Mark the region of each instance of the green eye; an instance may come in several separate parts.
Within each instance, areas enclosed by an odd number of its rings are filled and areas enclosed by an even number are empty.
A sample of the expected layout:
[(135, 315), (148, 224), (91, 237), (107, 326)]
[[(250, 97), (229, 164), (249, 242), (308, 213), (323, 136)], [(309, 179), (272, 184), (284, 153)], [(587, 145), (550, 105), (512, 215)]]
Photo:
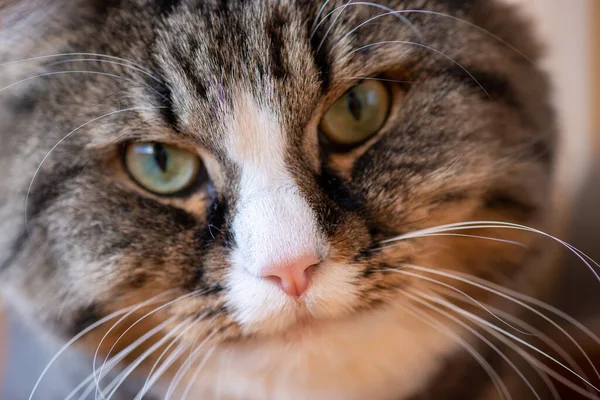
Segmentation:
[(320, 123), (320, 128), (323, 134), (333, 143), (346, 146), (359, 144), (373, 136), (381, 129), (387, 119), (391, 102), (389, 93), (384, 84), (375, 80), (367, 80), (349, 90), (334, 103), (327, 111)]
[(154, 142), (144, 142), (140, 143), (131, 143), (127, 145), (124, 155), (124, 164), (129, 174), (139, 185), (150, 192), (161, 195), (169, 195), (176, 194), (190, 187), (196, 180), (201, 169), (201, 161), (197, 155), (173, 146)]

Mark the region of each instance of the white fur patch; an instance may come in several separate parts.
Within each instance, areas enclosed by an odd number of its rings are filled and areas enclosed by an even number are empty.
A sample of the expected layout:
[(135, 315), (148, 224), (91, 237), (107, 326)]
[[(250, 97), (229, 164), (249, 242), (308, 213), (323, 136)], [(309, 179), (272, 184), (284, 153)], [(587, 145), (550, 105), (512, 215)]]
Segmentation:
[[(236, 211), (232, 225), (237, 245), (231, 256), (232, 269), (229, 273), (229, 303), (236, 312), (237, 319), (247, 330), (265, 332), (281, 330), (306, 315), (337, 317), (352, 306), (357, 296), (356, 289), (351, 283), (357, 271), (350, 266), (336, 265), (327, 261), (328, 243), (319, 230), (314, 213), (301, 194), (285, 163), (286, 139), (278, 121), (278, 115), (266, 106), (259, 104), (249, 93), (239, 96), (229, 125), (227, 151), (229, 156), (240, 168), (241, 174)], [(301, 304), (290, 298), (271, 282), (261, 278), (261, 272), (269, 266), (292, 261), (305, 254), (315, 254), (324, 260), (315, 274)]]

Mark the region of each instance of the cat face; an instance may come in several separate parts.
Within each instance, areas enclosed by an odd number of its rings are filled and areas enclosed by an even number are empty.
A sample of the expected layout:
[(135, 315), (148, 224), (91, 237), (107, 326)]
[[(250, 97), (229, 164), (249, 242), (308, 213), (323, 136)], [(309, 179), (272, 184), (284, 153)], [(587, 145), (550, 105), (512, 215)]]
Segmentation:
[[(526, 272), (530, 252), (509, 243), (450, 235), (417, 237), (394, 243), (387, 240), (438, 225), (475, 220), (499, 220), (539, 226), (546, 224), (554, 145), (552, 114), (546, 102), (546, 81), (531, 62), (537, 51), (512, 9), (488, 2), (438, 0), (371, 3), (322, 2), (130, 2), (86, 8), (79, 20), (65, 16), (47, 29), (58, 52), (82, 54), (40, 60), (37, 74), (57, 73), (32, 82), (28, 88), (4, 94), (12, 108), (3, 118), (5, 144), (1, 159), (7, 173), (1, 184), (6, 254), (2, 269), (4, 287), (19, 298), (25, 310), (70, 335), (125, 307), (147, 303), (132, 315), (141, 316), (159, 304), (169, 304), (139, 324), (152, 327), (164, 322), (167, 331), (186, 321), (198, 322), (181, 340), (190, 342), (209, 334), (213, 343), (238, 343), (275, 338), (338, 323), (357, 330), (363, 317), (388, 320), (408, 290), (429, 288), (431, 282), (398, 272), (410, 266), (459, 271), (505, 283)], [(493, 231), (493, 238), (532, 244), (534, 239), (521, 232)]]

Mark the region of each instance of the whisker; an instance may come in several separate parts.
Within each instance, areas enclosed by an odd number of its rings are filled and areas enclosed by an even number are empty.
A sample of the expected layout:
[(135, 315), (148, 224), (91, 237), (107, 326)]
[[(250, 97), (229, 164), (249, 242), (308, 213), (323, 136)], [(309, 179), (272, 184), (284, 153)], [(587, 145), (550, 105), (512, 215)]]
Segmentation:
[(367, 24), (374, 20), (393, 14), (403, 14), (416, 13), (434, 15), (454, 20), (465, 24), (480, 31), (498, 41), (518, 54), (534, 65), (534, 61), (517, 48), (506, 41), (497, 35), (478, 25), (461, 18), (456, 17), (452, 15), (434, 11), (414, 9), (410, 9), (408, 10), (399, 10), (391, 11), (373, 17), (356, 26), (343, 37), (341, 41), (342, 41), (347, 37), (366, 24)]
[[(337, 21), (346, 9), (349, 4), (351, 4), (352, 0), (348, 0), (346, 4), (342, 7), (338, 7), (339, 11), (331, 23), (320, 42), (318, 48), (317, 46), (316, 53), (318, 54), (322, 47), (328, 35), (335, 25)], [(330, 15), (329, 14), (324, 17), (324, 19), (328, 17)]]
[(543, 373), (540, 375), (552, 393), (554, 398), (561, 399), (561, 395), (556, 392), (556, 388), (552, 382), (547, 378), (550, 376), (557, 381), (568, 387), (574, 391), (587, 398), (593, 400), (600, 400), (600, 397), (599, 397), (568, 380), (542, 363), (534, 357), (499, 333), (485, 326), (478, 325), (495, 338), (511, 348), (514, 351), (524, 359), (533, 367)]
[(469, 276), (468, 274), (458, 273), (457, 274), (470, 279), (481, 284), (486, 285), (490, 288), (502, 291), (507, 295), (512, 296), (517, 299), (527, 302), (543, 309), (563, 319), (579, 329), (581, 331), (587, 336), (595, 342), (600, 345), (600, 338), (593, 332), (580, 322), (574, 318), (559, 309), (532, 297), (501, 286), (494, 283), (474, 276)]
[[(518, 325), (524, 329), (525, 329), (533, 334), (552, 350), (556, 352), (568, 364), (576, 371), (584, 377), (588, 379), (580, 365), (574, 360), (568, 352), (555, 341), (545, 334), (523, 320), (509, 313), (485, 303), (484, 304), (491, 310), (498, 315), (514, 324)], [(445, 297), (450, 297), (467, 303), (467, 300), (463, 297), (449, 290), (441, 288), (437, 288), (436, 291), (442, 292)]]
[(189, 324), (165, 349), (157, 359), (150, 371), (142, 389), (138, 394), (134, 400), (140, 400), (143, 396), (165, 372), (180, 355), (182, 355), (187, 347), (186, 345), (181, 345), (171, 354), (167, 358), (160, 366), (154, 375), (153, 374), (154, 370), (159, 366), (159, 363), (162, 359), (173, 346), (180, 341), (189, 330), (195, 326), (208, 315), (208, 312), (203, 314)]
[[(600, 379), (600, 375), (594, 364), (580, 344), (562, 327), (543, 313), (516, 298), (506, 294), (499, 289), (495, 289), (486, 285), (461, 276), (460, 272), (455, 274), (448, 271), (437, 270), (413, 265), (405, 265), (404, 267), (449, 278), (454, 279), (497, 295), (523, 307), (540, 317), (557, 329), (569, 339), (577, 348), (585, 358), (594, 371), (597, 377)], [(593, 333), (590, 337), (594, 340), (598, 338)], [(576, 326), (581, 325), (579, 322)], [(587, 331), (591, 333), (588, 329)]]
[(474, 298), (463, 291), (441, 281), (425, 276), (418, 274), (400, 270), (389, 269), (383, 271), (388, 272), (393, 272), (414, 277), (431, 282), (436, 284), (447, 288), (463, 296), (484, 310), (492, 316), (498, 320), (512, 329), (524, 335), (533, 336), (531, 333), (523, 331), (512, 325), (497, 315), (488, 308), (482, 303)]
[(352, 76), (348, 77), (342, 78), (339, 79), (348, 80), (373, 80), (378, 81), (395, 83), (412, 84), (417, 84), (422, 82), (418, 81), (413, 81), (401, 80), (382, 78), (378, 77), (362, 76)]
[(491, 96), (479, 81), (475, 77), (471, 72), (455, 59), (436, 49), (432, 47), (423, 44), (410, 41), (398, 40), (390, 40), (388, 41), (382, 41), (368, 44), (351, 51), (348, 56), (367, 48), (387, 44), (400, 44), (413, 46), (423, 48), (427, 50), (435, 53), (442, 56), (450, 61), (456, 65), (460, 68), (477, 84), (490, 100), (494, 100)]
[[(176, 388), (184, 377), (184, 370), (186, 369), (186, 365), (184, 363), (179, 369), (173, 378), (167, 390), (164, 400), (170, 400)], [(200, 352), (206, 343), (216, 335), (217, 331), (213, 330), (198, 346), (194, 351), (192, 357), (188, 359), (189, 363), (193, 363), (201, 354)], [(195, 378), (191, 380), (190, 379), (190, 383), (194, 382), (196, 378)], [(205, 360), (202, 360), (203, 362), (208, 359), (206, 357)], [(203, 363), (200, 364), (203, 365)]]
[[(107, 376), (114, 367), (118, 365), (121, 361), (142, 344), (170, 324), (176, 318), (172, 318), (155, 327), (137, 339), (137, 340), (114, 356), (106, 363), (106, 370), (99, 378), (98, 382), (100, 382), (103, 377)], [(91, 372), (64, 400), (69, 400), (75, 396), (86, 384), (90, 386), (80, 395), (79, 400), (85, 400), (96, 386), (94, 380), (94, 372)]]
[(466, 234), (444, 233), (429, 233), (431, 234), (421, 235), (416, 237), (456, 237), (473, 238), (486, 240), (515, 245), (523, 248), (527, 248), (527, 246), (521, 242), (510, 240), (491, 237), (485, 236)]
[(328, 4), (330, 0), (325, 0), (323, 4), (320, 8), (316, 16), (313, 21), (312, 25), (311, 26), (311, 33), (310, 38), (311, 36), (311, 39), (314, 34), (316, 29), (317, 29), (316, 25), (319, 19), (319, 18)]
[[(591, 392), (587, 392), (582, 388), (565, 379), (554, 371), (538, 361), (537, 359), (533, 357), (506, 337), (495, 330), (490, 328), (487, 326), (476, 321), (471, 321), (475, 324), (503, 343), (508, 346), (526, 360), (535, 369), (539, 369), (535, 372), (544, 372), (544, 375), (540, 374), (540, 375), (551, 391), (556, 398), (560, 399), (560, 397), (551, 381), (547, 380), (547, 375), (551, 376), (555, 379), (588, 398), (598, 400), (600, 398)], [(441, 302), (445, 300), (438, 298)]]
[[(181, 358), (190, 346), (184, 343), (180, 343), (157, 369), (154, 375), (147, 377), (151, 380), (146, 380), (143, 388), (139, 391), (134, 400), (141, 400), (163, 375), (170, 368)], [(171, 343), (176, 343), (175, 338)]]
[(137, 307), (138, 309), (155, 301), (168, 292), (164, 292), (149, 299), (137, 305), (130, 306), (115, 312), (101, 319), (87, 327), (72, 338), (64, 345), (61, 348), (51, 359), (45, 367), (38, 378), (29, 396), (29, 400), (32, 400), (35, 393), (43, 378), (51, 367), (62, 354), (72, 345), (77, 341), (90, 332), (107, 322), (129, 312)]
[(512, 397), (506, 385), (492, 366), (486, 361), (484, 357), (459, 335), (454, 332), (438, 320), (429, 314), (425, 313), (421, 310), (417, 310), (414, 306), (405, 305), (401, 306), (404, 310), (423, 322), (432, 327), (453, 340), (466, 350), (479, 363), (490, 378), (496, 389), (502, 398), (512, 400)]
[(216, 349), (217, 345), (215, 345), (208, 351), (200, 363), (197, 368), (184, 391), (181, 400), (186, 400), (191, 389), (194, 383), (198, 377), (202, 369), (208, 360)]
[(60, 71), (48, 72), (34, 75), (20, 80), (2, 88), (0, 88), (0, 93), (13, 87), (31, 80), (38, 78), (62, 75), (69, 74), (87, 74), (105, 76), (126, 81), (132, 83), (145, 86), (150, 90), (154, 92), (160, 97), (165, 100), (169, 100), (160, 92), (151, 86), (145, 83), (130, 78), (124, 77), (120, 75), (109, 73), (97, 71), (79, 70), (74, 70), (72, 71)]
[(600, 389), (599, 389), (586, 379), (558, 360), (545, 352), (505, 330), (494, 325), (483, 319), (456, 306), (449, 302), (440, 301), (435, 297), (424, 294), (422, 296), (429, 300), (445, 306), (446, 307), (470, 319), (473, 319), (500, 333), (525, 346), (541, 355), (560, 366), (577, 377), (600, 393)]
[[(343, 5), (337, 7), (324, 16), (318, 24), (313, 28), (310, 39), (312, 39), (317, 30), (325, 21), (328, 18), (334, 13), (340, 9), (344, 9), (349, 6), (358, 5), (368, 6), (378, 8), (387, 12), (391, 12), (396, 11), (388, 7), (376, 3), (370, 2), (366, 2), (359, 1), (355, 2), (350, 2)], [(402, 22), (409, 27), (412, 32), (420, 39), (424, 39), (422, 32), (417, 28), (412, 23), (409, 19), (404, 16), (399, 14), (394, 15)]]
[(43, 158), (38, 166), (35, 171), (27, 190), (25, 201), (25, 226), (27, 231), (30, 236), (31, 234), (27, 217), (27, 211), (30, 194), (35, 180), (42, 166), (47, 159), (54, 150), (63, 142), (69, 137), (84, 127), (94, 122), (109, 116), (125, 112), (135, 111), (153, 110), (163, 108), (165, 107), (132, 107), (130, 108), (122, 109), (113, 111), (92, 119), (81, 125), (76, 128), (67, 134), (57, 142)]
[[(70, 56), (99, 57), (121, 61), (129, 64), (134, 66), (147, 73), (147, 74), (151, 74), (151, 71), (149, 70), (143, 65), (124, 58), (97, 53), (73, 52), (71, 53), (63, 53), (48, 55), (32, 57), (24, 59), (0, 63), (0, 67), (14, 65), (27, 62), (44, 60), (45, 59), (56, 58)], [(164, 79), (166, 78), (158, 73), (157, 75)]]
[[(167, 333), (162, 339), (158, 341), (149, 348), (141, 355), (125, 370), (120, 374), (103, 390), (100, 393), (103, 399), (110, 400), (115, 394), (119, 388), (137, 367), (174, 336), (181, 327), (186, 325), (189, 321), (185, 320)], [(103, 394), (109, 390), (107, 397)], [(165, 323), (160, 325), (166, 325)]]
[[(51, 63), (50, 66), (54, 66), (71, 63), (82, 62), (94, 62), (113, 65), (122, 66), (135, 71), (139, 72), (155, 81), (161, 85), (166, 86), (163, 81), (146, 71), (142, 69), (132, 65), (116, 61), (98, 59), (88, 58), (78, 58), (76, 59), (61, 60), (56, 62)], [(168, 100), (163, 95), (163, 99)]]
[(520, 224), (498, 221), (470, 221), (465, 222), (442, 225), (413, 232), (383, 241), (382, 243), (387, 243), (395, 241), (418, 237), (423, 233), (432, 233), (454, 231), (458, 231), (468, 229), (513, 229), (535, 233), (546, 237), (566, 247), (578, 257), (590, 270), (600, 282), (600, 276), (590, 263), (590, 262), (600, 269), (600, 264), (594, 260), (589, 256), (580, 250), (566, 242), (552, 235), (540, 230)]
[[(149, 317), (180, 301), (205, 293), (206, 291), (197, 290), (193, 292), (188, 293), (166, 303), (152, 310), (137, 320), (124, 331), (114, 343), (106, 355), (103, 363), (100, 369), (100, 375), (102, 375), (103, 368), (112, 351), (121, 339), (133, 328), (139, 323)], [(93, 371), (96, 375), (96, 361), (101, 346), (104, 341), (116, 326), (126, 318), (123, 317), (106, 332), (99, 344), (94, 355), (93, 362)], [(99, 381), (96, 381), (98, 387), (99, 389)]]
[[(429, 302), (422, 299), (407, 292), (402, 292), (412, 300), (417, 302), (437, 312), (461, 326), (482, 341), (496, 352), (519, 376), (532, 392), (537, 399), (541, 400), (540, 396), (530, 382), (504, 352), (503, 352), (495, 345), (481, 334), (461, 320)], [(418, 295), (420, 295), (420, 291), (410, 291)]]

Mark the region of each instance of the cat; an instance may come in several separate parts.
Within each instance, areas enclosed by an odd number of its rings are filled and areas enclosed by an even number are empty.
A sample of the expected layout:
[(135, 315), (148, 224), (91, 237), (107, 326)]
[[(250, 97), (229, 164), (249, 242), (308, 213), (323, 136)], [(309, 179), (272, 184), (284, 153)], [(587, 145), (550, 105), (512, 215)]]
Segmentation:
[[(2, 145), (0, 149), (0, 284), (6, 298), (30, 323), (94, 357), (95, 372), (72, 395), (116, 395), (124, 382), (138, 382), (125, 398), (148, 396), (197, 399), (446, 399), (549, 398), (552, 386), (535, 380), (535, 360), (501, 357), (532, 337), (516, 293), (539, 297), (550, 291), (558, 271), (557, 248), (543, 233), (557, 231), (553, 200), (557, 132), (548, 79), (538, 66), (542, 52), (527, 22), (516, 7), (489, 0), (390, 0), (374, 2), (287, 0), (201, 0), (41, 1), (25, 0), (8, 2), (0, 11)], [(121, 379), (112, 383), (105, 375), (116, 372)], [(32, 387), (31, 398), (46, 398)], [(570, 375), (578, 388), (586, 384)]]

